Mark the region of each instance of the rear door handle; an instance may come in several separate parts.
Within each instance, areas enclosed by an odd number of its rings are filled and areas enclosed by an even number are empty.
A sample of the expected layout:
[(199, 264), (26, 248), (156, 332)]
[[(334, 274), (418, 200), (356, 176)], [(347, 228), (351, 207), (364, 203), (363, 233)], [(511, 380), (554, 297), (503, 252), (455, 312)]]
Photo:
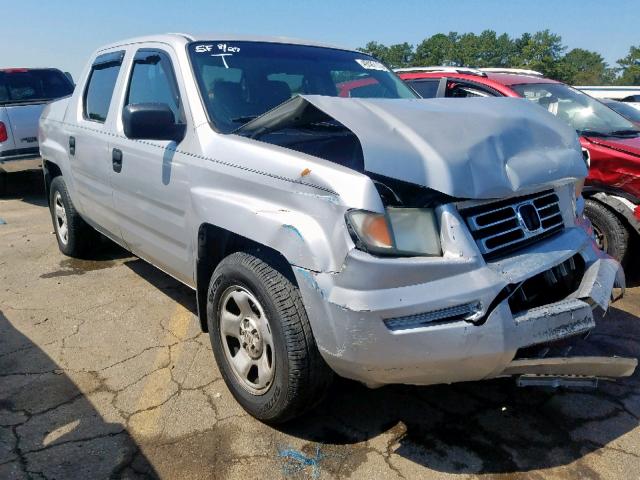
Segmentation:
[(114, 148), (112, 152), (112, 163), (113, 169), (116, 173), (120, 173), (122, 169), (122, 157), (123, 159), (122, 151), (118, 149)]
[(76, 143), (75, 137), (71, 136), (69, 138), (69, 151), (70, 155), (75, 155), (75, 151)]

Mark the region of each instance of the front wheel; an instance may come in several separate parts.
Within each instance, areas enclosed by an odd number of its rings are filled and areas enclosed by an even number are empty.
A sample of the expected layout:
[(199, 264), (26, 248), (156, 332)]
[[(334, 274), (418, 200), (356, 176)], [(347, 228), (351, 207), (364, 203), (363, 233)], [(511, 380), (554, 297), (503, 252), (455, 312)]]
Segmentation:
[(593, 226), (597, 244), (602, 250), (623, 264), (626, 264), (628, 255), (630, 237), (628, 228), (621, 221), (616, 214), (600, 203), (591, 199), (585, 201), (585, 214), (589, 219)]
[(223, 377), (230, 391), (247, 412), (258, 419), (268, 423), (280, 423), (302, 414), (322, 400), (333, 374), (319, 354), (297, 286), (278, 269), (249, 253), (234, 253), (223, 260), (213, 272), (208, 290), (207, 311), (209, 333), (215, 357)]

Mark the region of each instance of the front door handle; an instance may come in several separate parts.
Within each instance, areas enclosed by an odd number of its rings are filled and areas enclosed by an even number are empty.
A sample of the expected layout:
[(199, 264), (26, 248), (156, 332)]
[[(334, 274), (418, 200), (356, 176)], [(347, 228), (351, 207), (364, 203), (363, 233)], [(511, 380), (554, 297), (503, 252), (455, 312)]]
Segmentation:
[(69, 152), (71, 156), (75, 155), (75, 151), (76, 143), (75, 137), (71, 136), (69, 138)]
[(113, 169), (116, 173), (120, 173), (122, 169), (122, 157), (123, 159), (122, 151), (118, 149), (114, 148), (112, 152), (112, 163)]

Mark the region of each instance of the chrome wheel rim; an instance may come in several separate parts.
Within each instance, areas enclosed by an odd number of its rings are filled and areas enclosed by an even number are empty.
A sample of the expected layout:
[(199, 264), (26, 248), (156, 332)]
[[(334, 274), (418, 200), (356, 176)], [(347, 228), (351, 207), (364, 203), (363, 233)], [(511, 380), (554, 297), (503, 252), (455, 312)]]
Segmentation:
[(271, 328), (267, 317), (260, 303), (250, 291), (238, 285), (234, 285), (226, 289), (221, 296), (218, 309), (220, 332), (224, 353), (234, 375), (245, 390), (254, 395), (262, 395), (267, 392), (273, 381), (275, 370), (275, 353)]
[(56, 231), (58, 238), (65, 246), (68, 242), (68, 224), (66, 210), (60, 192), (56, 192), (54, 198), (54, 211)]

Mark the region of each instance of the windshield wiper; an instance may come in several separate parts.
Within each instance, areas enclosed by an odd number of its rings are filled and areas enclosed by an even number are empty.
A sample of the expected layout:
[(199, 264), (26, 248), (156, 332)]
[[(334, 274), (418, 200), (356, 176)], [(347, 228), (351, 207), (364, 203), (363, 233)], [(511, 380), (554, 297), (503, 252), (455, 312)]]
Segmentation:
[(610, 135), (607, 133), (594, 130), (585, 129), (583, 130), (577, 130), (578, 135), (582, 136), (601, 137), (606, 137)]
[(615, 136), (636, 136), (640, 134), (640, 131), (639, 131), (635, 129), (626, 129), (622, 130), (618, 130), (610, 132), (610, 135)]
[(630, 129), (619, 130), (608, 132), (604, 132), (593, 130), (585, 129), (583, 130), (577, 130), (578, 135), (583, 136), (599, 137), (603, 138), (610, 137), (627, 137), (640, 135), (640, 130)]

